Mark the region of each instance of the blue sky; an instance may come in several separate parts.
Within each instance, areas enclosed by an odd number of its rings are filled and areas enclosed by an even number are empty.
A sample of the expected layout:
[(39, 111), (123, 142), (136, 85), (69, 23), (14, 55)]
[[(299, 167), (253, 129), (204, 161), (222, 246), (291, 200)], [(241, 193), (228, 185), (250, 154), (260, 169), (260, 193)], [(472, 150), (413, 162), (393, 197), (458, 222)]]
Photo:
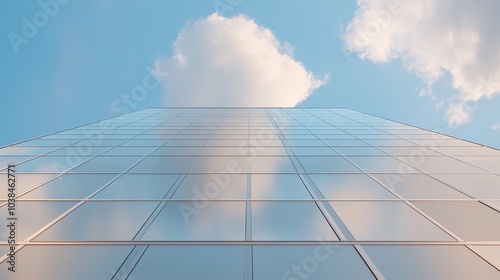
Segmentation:
[[(174, 1), (116, 1), (43, 0), (39, 1), (4, 1), (0, 4), (1, 32), (0, 49), (2, 96), (2, 130), (0, 146), (118, 115), (125, 111), (123, 98), (130, 97), (135, 90), (146, 82), (151, 86), (142, 97), (126, 106), (127, 110), (137, 110), (153, 106), (186, 105), (186, 99), (179, 103), (172, 92), (195, 92), (187, 100), (197, 99), (196, 87), (185, 88), (186, 84), (206, 86), (207, 81), (198, 80), (210, 74), (225, 77), (205, 65), (189, 62), (189, 72), (179, 70), (178, 54), (210, 55), (214, 52), (227, 51), (236, 60), (243, 56), (232, 38), (242, 28), (256, 24), (255, 36), (242, 36), (242, 40), (261, 40), (265, 29), (273, 33), (266, 43), (278, 40), (279, 53), (267, 45), (261, 48), (266, 58), (263, 67), (280, 77), (268, 90), (288, 92), (282, 81), (293, 74), (294, 88), (310, 90), (311, 94), (298, 91), (296, 97), (276, 95), (271, 101), (246, 92), (234, 96), (234, 100), (248, 100), (249, 104), (280, 105), (279, 100), (289, 100), (282, 105), (294, 104), (305, 98), (298, 106), (346, 107), (500, 148), (500, 122), (498, 88), (498, 66), (485, 67), (479, 54), (491, 52), (487, 59), (498, 62), (498, 31), (487, 33), (495, 27), (495, 21), (488, 21), (488, 14), (480, 9), (471, 12), (471, 19), (457, 22), (440, 18), (421, 24), (408, 13), (420, 7), (409, 7), (401, 13), (389, 10), (390, 20), (372, 41), (356, 44), (358, 26), (370, 22), (370, 11), (386, 11), (383, 0), (374, 1), (363, 10), (356, 1), (329, 1), (325, 0), (295, 1), (228, 0), (204, 1)], [(258, 82), (261, 77), (244, 75), (250, 60), (239, 61), (238, 76), (227, 76), (228, 92), (241, 84)], [(452, 8), (433, 4), (429, 1), (421, 1), (430, 15), (444, 10), (461, 15), (472, 10), (468, 7), (469, 1), (461, 0)], [(204, 31), (217, 31), (221, 36), (215, 47), (192, 42), (205, 42)], [(158, 77), (150, 73), (164, 66), (173, 73), (162, 85), (156, 84)], [(475, 91), (476, 76), (488, 81), (482, 92)], [(453, 116), (445, 116), (448, 109), (458, 104), (462, 110)], [(499, 7), (494, 2), (484, 1), (484, 11)], [(217, 85), (211, 85), (201, 100), (209, 99)], [(26, 30), (26, 21), (32, 24), (38, 20), (37, 30)], [(432, 94), (418, 95), (432, 82)], [(44, 17), (44, 6), (46, 2), (52, 14)], [(443, 36), (434, 30), (445, 30), (450, 37)], [(288, 62), (286, 70), (275, 65)], [(23, 41), (12, 41), (15, 35), (21, 36)], [(266, 91), (264, 82), (257, 91)], [(177, 38), (182, 30), (184, 35), (182, 41)], [(229, 96), (220, 96), (222, 104)], [(445, 42), (433, 41), (445, 37)], [(431, 24), (440, 28), (423, 27)], [(288, 72), (293, 66), (296, 71)]]

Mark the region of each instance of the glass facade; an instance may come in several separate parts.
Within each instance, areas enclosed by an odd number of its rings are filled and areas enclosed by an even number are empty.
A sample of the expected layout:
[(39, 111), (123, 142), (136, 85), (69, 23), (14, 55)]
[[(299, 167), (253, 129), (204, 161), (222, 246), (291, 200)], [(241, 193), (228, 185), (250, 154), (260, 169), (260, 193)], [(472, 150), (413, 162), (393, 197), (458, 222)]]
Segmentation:
[[(500, 279), (500, 151), (453, 137), (347, 109), (331, 108), (150, 108), (0, 148), (0, 263), (0, 279), (243, 279)], [(15, 191), (8, 191), (10, 177), (15, 178)], [(9, 204), (10, 193), (16, 193), (16, 202)], [(15, 220), (15, 231), (7, 226)]]

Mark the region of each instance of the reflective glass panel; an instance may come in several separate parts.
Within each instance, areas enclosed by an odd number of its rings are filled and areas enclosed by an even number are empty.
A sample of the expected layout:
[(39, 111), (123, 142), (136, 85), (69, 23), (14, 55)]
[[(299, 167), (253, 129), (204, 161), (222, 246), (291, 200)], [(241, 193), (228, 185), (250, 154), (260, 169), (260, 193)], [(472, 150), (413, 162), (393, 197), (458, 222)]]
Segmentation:
[(415, 201), (412, 203), (459, 236), (464, 240), (479, 241), (500, 241), (500, 213), (497, 211), (477, 201)]
[[(18, 241), (23, 241), (34, 234), (46, 225), (76, 204), (76, 202), (71, 202), (23, 201), (17, 200), (16, 205), (15, 214), (17, 218), (16, 225), (16, 237)], [(0, 208), (0, 220), (7, 222), (8, 213), (7, 206), (5, 205)], [(7, 241), (9, 231), (2, 229), (0, 239), (0, 241)], [(7, 228), (5, 224), (3, 227)]]
[(49, 155), (72, 156), (94, 156), (99, 155), (106, 151), (110, 150), (113, 147), (107, 147), (85, 146), (69, 146), (71, 147), (66, 147), (62, 148), (50, 153)]
[(158, 204), (157, 202), (127, 202), (116, 201), (112, 202), (86, 202), (66, 216), (34, 239), (40, 241), (55, 240), (119, 240), (128, 241), (132, 240), (141, 227), (145, 222)]
[(297, 157), (304, 168), (307, 172), (314, 173), (360, 173), (361, 171), (344, 158), (339, 156), (301, 156)]
[(285, 156), (267, 157), (269, 156), (257, 156), (251, 158), (251, 172), (254, 173), (295, 173), (296, 171), (294, 166), (290, 160), (289, 157)]
[(141, 155), (145, 156), (149, 154), (154, 150), (157, 148), (153, 147), (127, 147), (119, 146), (121, 147), (116, 147), (104, 153), (104, 155)]
[(426, 245), (413, 246), (403, 245), (387, 245), (383, 246), (369, 245), (365, 245), (363, 248), (373, 262), (381, 272), (386, 279), (407, 279), (411, 280), (430, 279), (496, 279), (500, 277), (500, 272), (490, 265), (464, 246), (442, 246), (436, 245), (432, 246)]
[(381, 173), (414, 173), (418, 172), (416, 169), (392, 157), (386, 156), (351, 156), (347, 157), (347, 158), (366, 172)]
[(469, 246), (469, 247), (483, 258), (500, 270), (500, 245), (495, 246), (491, 246), (480, 245), (476, 246)]
[(161, 147), (155, 150), (152, 154), (153, 155), (197, 155), (201, 153), (202, 147), (193, 147), (189, 146), (191, 147)]
[(209, 201), (201, 199), (179, 202), (168, 202), (140, 240), (245, 240), (245, 202), (227, 202)]
[(179, 177), (178, 175), (170, 174), (149, 174), (145, 176), (141, 174), (124, 174), (93, 197), (93, 199), (163, 199), (167, 193)]
[(99, 189), (116, 177), (116, 174), (65, 174), (57, 178), (22, 196), (23, 199), (83, 199)]
[(458, 156), (457, 158), (466, 162), (472, 164), (489, 171), (499, 173), (500, 175), (500, 156)]
[(385, 146), (415, 146), (415, 144), (411, 142), (405, 140), (399, 139), (373, 139), (371, 140), (365, 140), (367, 143), (371, 145), (380, 147)]
[(10, 146), (6, 147), (0, 148), (0, 155), (4, 156), (7, 155), (31, 155), (33, 156), (42, 154), (47, 153), (59, 148), (55, 147), (39, 147), (19, 146)]
[(188, 174), (184, 179), (174, 194), (173, 199), (194, 199), (192, 200), (201, 199), (246, 199), (247, 175), (245, 174), (211, 173), (213, 174)]
[(212, 155), (216, 156), (227, 155), (244, 156), (248, 154), (248, 147), (246, 146), (240, 146), (238, 147), (205, 147), (201, 150), (200, 155)]
[(93, 245), (79, 246), (48, 246), (43, 245), (39, 246), (26, 246), (17, 253), (18, 263), (18, 268), (15, 273), (8, 271), (6, 265), (2, 264), (0, 271), (0, 279), (18, 280), (37, 279), (67, 279), (78, 280), (101, 279), (112, 279), (115, 274), (133, 247), (131, 246), (97, 246)]
[(192, 166), (193, 162), (196, 158), (189, 157), (167, 156), (149, 156), (140, 162), (128, 172), (150, 173), (148, 172), (159, 173), (177, 173), (186, 172)]
[(322, 214), (317, 206), (315, 202), (252, 202), (252, 240), (307, 240), (314, 241), (318, 238), (322, 238), (326, 240), (338, 240), (329, 224)]
[(255, 156), (262, 156), (269, 155), (271, 156), (275, 155), (284, 156), (288, 155), (288, 154), (284, 147), (274, 146), (258, 146), (254, 145), (249, 147), (249, 151), (250, 155)]
[(441, 153), (449, 155), (463, 155), (478, 156), (483, 155), (500, 156), (500, 152), (499, 150), (486, 147), (479, 146), (469, 147), (444, 147), (438, 146), (440, 147), (432, 147), (432, 149)]
[[(372, 174), (372, 176), (385, 186), (393, 191), (405, 199), (465, 199), (469, 197), (460, 192), (435, 179), (431, 178), (430, 176), (423, 174)], [(439, 174), (437, 173), (435, 177), (439, 178)]]
[(308, 279), (313, 280), (336, 279), (376, 279), (370, 271), (359, 255), (352, 246), (327, 246), (323, 245), (309, 246), (254, 246), (253, 251), (253, 279), (257, 280), (278, 279)]
[(292, 150), (295, 155), (338, 155), (332, 148), (328, 147), (291, 147)]
[(384, 147), (380, 147), (380, 149), (390, 155), (401, 155), (406, 156), (419, 157), (431, 155), (440, 155), (440, 154), (436, 152), (421, 146), (407, 147), (395, 146), (397, 147), (386, 146), (382, 146)]
[(333, 147), (352, 146), (369, 146), (368, 144), (360, 140), (352, 139), (331, 139), (327, 140), (324, 140), (324, 142), (328, 145)]
[(455, 240), (413, 209), (403, 202), (393, 201), (330, 201), (329, 203), (352, 234), (356, 240), (405, 240), (434, 241)]
[(294, 174), (251, 174), (251, 198), (254, 199), (312, 199), (312, 198), (299, 176)]
[(23, 163), (17, 167), (17, 172), (37, 172), (58, 173), (66, 171), (82, 163), (91, 158), (92, 157), (86, 156), (43, 156)]
[(135, 164), (144, 157), (138, 156), (100, 156), (94, 158), (71, 170), (71, 172), (124, 172)]
[(339, 154), (344, 155), (385, 155), (384, 152), (383, 152), (378, 149), (374, 147), (368, 147), (364, 146), (366, 147), (336, 147), (334, 148)]
[(293, 139), (289, 140), (285, 140), (285, 144), (288, 146), (309, 146), (309, 147), (313, 146), (317, 146), (321, 147), (322, 146), (326, 146), (326, 144), (322, 141), (318, 139)]
[(326, 199), (395, 199), (397, 198), (379, 184), (368, 176), (363, 174), (312, 174), (310, 177)]
[(481, 169), (474, 166), (450, 157), (438, 156), (415, 157), (409, 156), (398, 156), (398, 158), (415, 167), (425, 172), (432, 173), (462, 173), (466, 172), (479, 173), (486, 173), (487, 171)]
[[(42, 184), (55, 177), (58, 174), (28, 174), (25, 173), (21, 174), (16, 174), (15, 179), (16, 194), (18, 197), (30, 190)], [(7, 173), (0, 173), (0, 184), (5, 184), (5, 191), (0, 191), (0, 199), (6, 199), (8, 194), (6, 189), (8, 180), (7, 177)]]
[(433, 174), (433, 178), (434, 177), (440, 180), (454, 188), (474, 198), (481, 199), (500, 199), (500, 176), (493, 174)]
[(157, 279), (165, 276), (169, 279), (243, 279), (244, 265), (244, 251), (242, 246), (215, 246), (149, 246), (137, 265), (131, 273), (128, 279)]

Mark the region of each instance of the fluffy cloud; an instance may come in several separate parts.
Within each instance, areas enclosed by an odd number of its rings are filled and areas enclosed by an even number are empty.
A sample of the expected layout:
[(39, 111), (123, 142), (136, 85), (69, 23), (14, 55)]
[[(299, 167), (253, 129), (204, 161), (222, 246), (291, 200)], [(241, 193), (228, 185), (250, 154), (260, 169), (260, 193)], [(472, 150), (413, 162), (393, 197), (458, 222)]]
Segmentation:
[(450, 125), (460, 125), (469, 121), (478, 101), (492, 97), (500, 92), (500, 34), (496, 25), (500, 4), (499, 0), (484, 0), (480, 1), (470, 0), (358, 0), (358, 8), (354, 17), (345, 30), (344, 39), (348, 49), (357, 53), (361, 58), (376, 62), (384, 63), (392, 59), (401, 59), (410, 70), (414, 72), (429, 85), (429, 89), (422, 91), (420, 95), (432, 95), (430, 89), (434, 83), (448, 73), (452, 79), (453, 87), (459, 93), (446, 100), (445, 115)]
[(168, 73), (164, 81), (167, 106), (295, 106), (306, 98), (317, 88), (325, 83), (327, 79), (318, 79), (299, 62), (294, 60), (291, 47), (288, 43), (280, 43), (270, 30), (260, 26), (251, 19), (241, 15), (229, 18), (217, 14), (213, 14), (205, 18), (188, 25), (180, 32), (174, 44), (172, 57), (156, 60), (156, 72)]

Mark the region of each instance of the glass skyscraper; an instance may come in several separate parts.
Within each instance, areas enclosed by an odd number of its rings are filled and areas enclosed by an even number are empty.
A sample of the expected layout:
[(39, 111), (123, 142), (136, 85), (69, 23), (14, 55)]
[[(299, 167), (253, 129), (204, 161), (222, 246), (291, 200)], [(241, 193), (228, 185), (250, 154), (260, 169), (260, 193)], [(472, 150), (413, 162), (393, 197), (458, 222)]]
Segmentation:
[(500, 151), (495, 149), (427, 130), (347, 109), (331, 108), (152, 108), (43, 136), (0, 148), (0, 215), (0, 279), (131, 279), (216, 279), (245, 280), (290, 279), (500, 279)]

